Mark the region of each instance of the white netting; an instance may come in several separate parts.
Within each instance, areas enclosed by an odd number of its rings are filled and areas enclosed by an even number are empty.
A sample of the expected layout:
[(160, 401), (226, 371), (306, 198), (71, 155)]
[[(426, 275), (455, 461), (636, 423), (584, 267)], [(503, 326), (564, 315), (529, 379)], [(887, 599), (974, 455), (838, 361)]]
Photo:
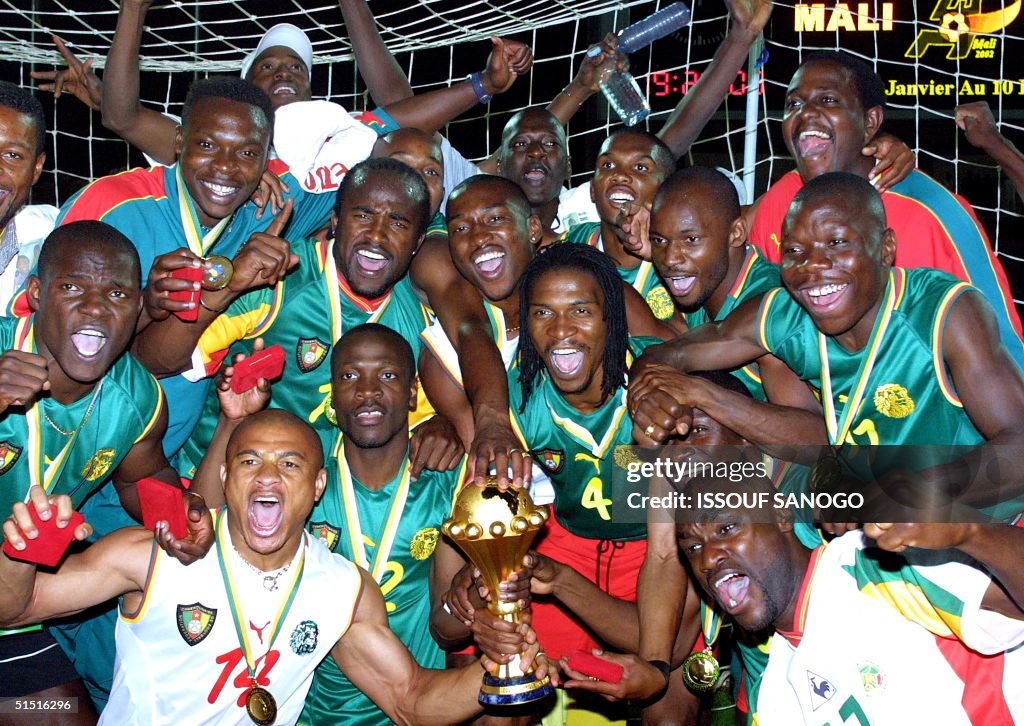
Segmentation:
[[(1024, 139), (1021, 113), (1024, 83), (1014, 77), (1013, 95), (992, 94), (992, 81), (1024, 74), (1007, 71), (1024, 50), (1020, 19), (992, 34), (972, 36), (990, 48), (971, 50), (964, 59), (946, 58), (948, 48), (932, 48), (916, 61), (904, 55), (919, 30), (939, 28), (946, 5), (969, 16), (982, 10), (980, 0), (925, 0), (888, 3), (868, 2), (871, 18), (836, 21), (837, 30), (794, 33), (795, 4), (778, 2), (765, 36), (768, 58), (757, 126), (756, 193), (793, 165), (780, 141), (779, 124), (784, 88), (803, 55), (816, 48), (844, 48), (872, 61), (883, 79), (907, 84), (952, 83), (959, 93), (964, 82), (984, 84), (985, 95), (890, 95), (887, 126), (916, 150), (920, 167), (974, 202), (995, 243), (1020, 300), (1024, 295), (1024, 256), (1019, 240), (1024, 235), (1020, 200), (989, 159), (968, 145), (951, 121), (955, 103), (988, 99), (1004, 132), (1015, 141)], [(507, 116), (524, 106), (545, 104), (570, 80), (590, 42), (667, 4), (668, 0), (511, 0), (504, 2), (429, 0), (419, 3), (371, 0), (369, 5), (387, 42), (417, 91), (458, 80), (483, 66), (491, 33), (510, 35), (533, 45), (536, 61), (531, 77), (478, 113), (470, 112), (448, 127), (448, 137), (466, 156), (479, 159), (492, 150)], [(307, 29), (314, 46), (313, 92), (358, 110), (371, 104), (350, 60), (351, 51), (337, 5), (324, 0), (311, 4), (290, 0), (268, 2), (217, 0), (158, 2), (149, 12), (142, 50), (142, 93), (144, 102), (171, 112), (177, 111), (194, 74), (237, 71), (242, 58), (269, 26), (284, 20)], [(100, 69), (115, 26), (117, 7), (115, 0), (0, 0), (0, 75), (30, 87), (29, 69), (49, 69), (59, 58), (48, 37), (54, 31)], [(88, 179), (141, 160), (101, 127), (98, 118), (69, 98), (52, 105), (46, 100), (54, 143), (46, 177), (37, 188), (34, 201), (61, 201)], [(693, 25), (630, 58), (642, 88), (651, 80), (652, 130), (657, 130), (681, 94), (687, 72), (702, 73), (727, 30), (726, 9), (719, 0), (693, 0)], [(693, 162), (742, 170), (746, 125), (741, 80), (691, 152)], [(576, 183), (589, 173), (599, 144), (613, 122), (603, 101), (591, 100), (569, 125)], [(872, 22), (886, 14), (883, 6), (892, 7), (892, 30), (854, 31), (842, 24)], [(860, 3), (819, 3), (826, 28), (837, 4), (856, 12)]]

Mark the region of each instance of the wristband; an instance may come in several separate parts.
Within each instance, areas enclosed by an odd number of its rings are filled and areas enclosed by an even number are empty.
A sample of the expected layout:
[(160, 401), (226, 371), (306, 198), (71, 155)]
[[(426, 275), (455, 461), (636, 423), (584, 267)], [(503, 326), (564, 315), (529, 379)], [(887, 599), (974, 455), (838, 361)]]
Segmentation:
[(480, 72), (475, 72), (470, 74), (466, 78), (466, 80), (470, 81), (473, 89), (480, 103), (487, 104), (492, 100), (492, 96), (485, 91), (482, 81), (482, 77)]
[(658, 670), (663, 676), (667, 683), (671, 672), (671, 668), (670, 664), (662, 660), (648, 660), (647, 663)]

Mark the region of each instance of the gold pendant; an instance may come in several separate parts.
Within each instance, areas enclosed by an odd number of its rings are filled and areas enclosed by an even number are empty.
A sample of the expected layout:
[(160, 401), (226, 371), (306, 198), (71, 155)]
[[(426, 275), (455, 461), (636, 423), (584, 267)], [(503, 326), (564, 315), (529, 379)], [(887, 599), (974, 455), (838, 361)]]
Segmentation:
[(209, 266), (203, 268), (203, 287), (210, 290), (221, 290), (229, 284), (233, 276), (234, 269), (232, 261), (224, 256), (215, 255), (205, 259)]
[(833, 491), (841, 479), (841, 465), (837, 456), (831, 452), (820, 457), (811, 470), (810, 479), (811, 492), (828, 491)]
[(245, 705), (247, 713), (251, 720), (259, 726), (270, 726), (276, 720), (277, 712), (277, 707), (275, 699), (269, 691), (259, 686), (253, 682), (246, 697)]
[(684, 660), (682, 671), (682, 677), (686, 685), (692, 690), (698, 692), (707, 692), (717, 683), (720, 673), (720, 666), (709, 647), (705, 650), (693, 653)]

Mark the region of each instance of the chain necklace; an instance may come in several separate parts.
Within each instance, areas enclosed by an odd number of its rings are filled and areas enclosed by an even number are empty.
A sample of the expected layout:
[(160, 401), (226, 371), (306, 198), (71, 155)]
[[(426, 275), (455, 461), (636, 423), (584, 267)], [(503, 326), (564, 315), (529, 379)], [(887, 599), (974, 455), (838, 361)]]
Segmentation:
[(250, 570), (255, 572), (263, 577), (262, 583), (264, 588), (269, 592), (274, 592), (278, 590), (278, 581), (281, 576), (288, 572), (291, 566), (291, 562), (281, 568), (270, 572), (264, 571), (247, 561), (236, 548), (233, 548), (238, 557)]
[(85, 426), (89, 419), (97, 401), (104, 381), (102, 379), (99, 384), (94, 389), (92, 397), (85, 413), (82, 419), (75, 430), (71, 431), (63, 429), (56, 424), (49, 416), (40, 401), (40, 408), (47, 423), (58, 433), (66, 437), (71, 436), (75, 431), (80, 430)]

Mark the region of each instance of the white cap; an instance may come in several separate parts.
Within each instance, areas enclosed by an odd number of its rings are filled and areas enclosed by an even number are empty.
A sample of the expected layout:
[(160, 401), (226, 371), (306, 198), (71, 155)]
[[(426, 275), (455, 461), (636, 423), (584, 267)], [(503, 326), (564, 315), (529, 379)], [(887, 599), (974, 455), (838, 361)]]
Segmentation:
[(281, 23), (272, 27), (264, 34), (255, 50), (246, 56), (241, 67), (241, 77), (245, 78), (254, 62), (263, 52), (272, 47), (281, 46), (291, 49), (305, 63), (307, 70), (307, 79), (310, 75), (312, 67), (312, 47), (308, 36), (298, 27), (289, 23)]

